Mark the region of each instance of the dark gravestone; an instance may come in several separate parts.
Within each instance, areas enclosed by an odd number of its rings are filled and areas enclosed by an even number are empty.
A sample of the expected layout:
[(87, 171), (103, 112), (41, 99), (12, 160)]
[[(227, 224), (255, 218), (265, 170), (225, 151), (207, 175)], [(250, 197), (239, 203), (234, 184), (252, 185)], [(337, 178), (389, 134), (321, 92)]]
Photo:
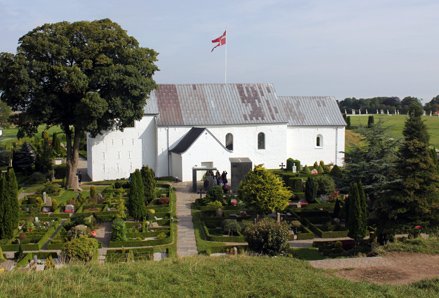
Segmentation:
[(229, 186), (229, 189), (231, 189), (233, 194), (236, 194), (239, 186), (240, 182), (245, 180), (245, 176), (246, 176), (248, 172), (252, 170), (252, 161), (248, 158), (230, 158), (231, 166), (231, 178), (228, 182)]

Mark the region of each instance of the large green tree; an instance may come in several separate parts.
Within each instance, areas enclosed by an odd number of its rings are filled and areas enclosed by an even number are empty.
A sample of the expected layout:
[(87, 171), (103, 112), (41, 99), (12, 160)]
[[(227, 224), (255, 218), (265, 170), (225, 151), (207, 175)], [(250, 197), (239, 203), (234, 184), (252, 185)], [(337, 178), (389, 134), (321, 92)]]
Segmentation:
[(383, 127), (382, 123), (380, 120), (377, 124), (371, 124), (371, 128), (361, 127), (356, 131), (362, 136), (362, 143), (354, 146), (351, 151), (345, 152), (345, 171), (346, 175), (343, 179), (337, 180), (341, 189), (347, 191), (352, 183), (361, 181), (363, 185), (365, 193), (370, 199), (372, 204), (382, 194), (384, 186), (392, 181), (393, 177), (392, 175), (395, 171), (395, 161), (397, 157), (398, 146), (401, 144), (400, 140), (392, 138), (389, 133), (389, 128)]
[(0, 126), (4, 128), (9, 128), (10, 124), (11, 109), (4, 101), (0, 100)]
[(155, 174), (153, 169), (148, 166), (143, 166), (141, 170), (142, 182), (143, 183), (145, 200), (148, 202), (150, 202), (154, 199), (156, 195), (155, 190), (156, 192), (156, 187)]
[(261, 213), (271, 211), (280, 211), (285, 209), (288, 205), (289, 200), (293, 196), (292, 192), (285, 187), (283, 182), (273, 173), (264, 168), (262, 165), (255, 165), (254, 169), (247, 174), (244, 181), (241, 181), (238, 190), (238, 197), (250, 207), (253, 207)]
[(409, 232), (412, 231), (415, 225), (421, 225), (427, 227), (433, 227), (439, 225), (439, 177), (437, 169), (431, 157), (428, 144), (429, 136), (424, 122), (421, 118), (424, 113), (417, 103), (410, 105), (409, 112), (409, 116), (405, 123), (403, 132), (404, 138), (404, 142), (400, 148), (397, 161), (395, 174), (396, 180), (388, 185), (387, 192), (383, 198), (377, 201), (373, 214), (373, 219), (378, 223), (379, 233), (384, 234), (392, 233), (405, 230)]
[(67, 185), (72, 187), (78, 163), (78, 150), (84, 131), (88, 132), (94, 137), (102, 132), (113, 128), (122, 130), (143, 117), (143, 108), (150, 93), (157, 86), (152, 77), (158, 69), (155, 64), (158, 53), (151, 49), (140, 47), (136, 39), (130, 36), (117, 24), (108, 19), (104, 19), (91, 22), (85, 21), (71, 23), (65, 22), (44, 25), (36, 28), (20, 38), (16, 54), (0, 53), (0, 83), (1, 99), (7, 102), (13, 110), (22, 111), (17, 120), (20, 129), (19, 136), (34, 134), (40, 124), (45, 124), (49, 126), (59, 125), (66, 134), (67, 164)]

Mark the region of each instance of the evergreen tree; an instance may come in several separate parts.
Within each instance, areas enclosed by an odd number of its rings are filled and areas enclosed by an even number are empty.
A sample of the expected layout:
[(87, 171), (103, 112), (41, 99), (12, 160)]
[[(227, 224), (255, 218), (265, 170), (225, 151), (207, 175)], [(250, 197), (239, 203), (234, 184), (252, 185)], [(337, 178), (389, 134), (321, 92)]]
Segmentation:
[(392, 139), (389, 133), (389, 129), (382, 126), (381, 121), (367, 129), (361, 126), (357, 131), (363, 138), (362, 144), (354, 146), (349, 152), (345, 152), (345, 172), (344, 178), (340, 180), (336, 180), (339, 188), (343, 191), (347, 192), (351, 184), (361, 180), (365, 192), (373, 205), (374, 201), (382, 195), (385, 189), (385, 186), (393, 180), (393, 174), (395, 171), (395, 161), (397, 158), (397, 150), (401, 140)]
[(45, 129), (42, 134), (42, 141), (36, 141), (36, 148), (37, 150), (36, 155), (35, 166), (36, 170), (42, 173), (46, 173), (51, 169), (52, 165), (51, 161), (52, 149), (50, 146), (49, 137), (48, 133)]
[(6, 176), (6, 179), (8, 187), (8, 195), (11, 207), (11, 211), (12, 225), (13, 229), (16, 229), (18, 227), (19, 219), (19, 212), (18, 191), (18, 185), (15, 173), (13, 169), (14, 168), (10, 168)]
[(349, 209), (348, 230), (349, 228), (348, 236), (356, 240), (357, 241), (364, 238), (366, 235), (366, 223), (364, 220), (364, 215), (366, 211), (365, 208), (365, 203), (363, 206), (362, 202), (362, 196), (364, 196), (364, 190), (362, 195), (360, 195), (360, 191), (357, 183), (353, 183), (349, 195)]
[(140, 175), (140, 171), (136, 170), (135, 172), (131, 174), (130, 178), (131, 182), (130, 183), (129, 206), (129, 212), (132, 217), (136, 220), (141, 220), (147, 218), (147, 211), (144, 198), (144, 192), (141, 174)]
[(439, 177), (437, 169), (431, 157), (428, 145), (429, 136), (424, 122), (420, 117), (424, 114), (418, 104), (412, 104), (409, 109), (409, 116), (406, 121), (403, 133), (405, 140), (399, 151), (395, 174), (396, 181), (387, 186), (388, 194), (381, 200), (377, 201), (377, 205), (373, 213), (373, 218), (378, 224), (377, 234), (383, 234), (393, 233), (400, 231), (412, 232), (415, 225), (420, 225), (428, 228), (439, 225)]
[(308, 203), (314, 203), (317, 195), (317, 185), (312, 177), (309, 177), (306, 182), (305, 187), (305, 197)]
[(334, 218), (338, 218), (339, 216), (340, 210), (341, 212), (340, 199), (336, 199), (336, 201), (333, 211), (333, 216)]
[(54, 132), (52, 138), (52, 148), (53, 154), (58, 155), (62, 153), (61, 150), (61, 145), (60, 140), (56, 132)]
[(370, 128), (374, 125), (374, 116), (372, 115), (371, 114), (368, 118), (368, 123), (367, 127)]
[(155, 197), (155, 191), (156, 187), (155, 174), (153, 170), (147, 166), (143, 166), (141, 170), (141, 173), (144, 190), (144, 194), (146, 202), (151, 202)]

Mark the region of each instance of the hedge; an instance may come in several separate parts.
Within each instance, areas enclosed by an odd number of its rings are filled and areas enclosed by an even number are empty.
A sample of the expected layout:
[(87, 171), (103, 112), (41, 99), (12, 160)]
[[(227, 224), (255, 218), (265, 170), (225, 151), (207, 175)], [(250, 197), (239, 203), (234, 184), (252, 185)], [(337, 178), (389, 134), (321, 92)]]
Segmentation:
[(302, 227), (298, 228), (302, 230), (302, 232), (297, 234), (297, 240), (301, 240), (314, 239), (314, 233), (311, 231), (306, 227), (304, 226), (300, 226)]
[(126, 241), (110, 241), (109, 247), (134, 247), (149, 246), (160, 245), (169, 244), (173, 242), (173, 233), (171, 228), (168, 233), (170, 234), (166, 233), (168, 237), (163, 239), (159, 239), (143, 241), (134, 240)]
[(204, 232), (205, 238), (206, 241), (223, 242), (246, 242), (243, 235), (242, 234), (238, 232), (239, 236), (214, 236), (210, 235), (209, 231), (207, 227), (204, 223), (205, 222), (201, 222), (202, 227)]
[(304, 224), (305, 223), (306, 228), (307, 227), (316, 234), (322, 238), (332, 238), (347, 237), (348, 233), (348, 231), (346, 228), (342, 228), (345, 230), (339, 231), (329, 231), (325, 232), (320, 229), (310, 222), (308, 219), (304, 218), (302, 219)]

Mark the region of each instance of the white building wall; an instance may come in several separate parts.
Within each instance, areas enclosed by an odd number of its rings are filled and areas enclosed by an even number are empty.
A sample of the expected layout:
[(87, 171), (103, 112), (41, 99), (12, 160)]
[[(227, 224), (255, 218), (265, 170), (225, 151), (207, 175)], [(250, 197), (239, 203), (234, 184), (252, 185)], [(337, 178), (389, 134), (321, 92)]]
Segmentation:
[(155, 170), (156, 164), (156, 152), (155, 141), (156, 137), (155, 120), (154, 116), (145, 116), (139, 121), (135, 121), (134, 127), (129, 128), (125, 128), (123, 132), (116, 130), (107, 132), (94, 138), (88, 137), (87, 141), (88, 145), (88, 175), (94, 181), (118, 179), (119, 178), (128, 178), (131, 172), (133, 172), (136, 168), (140, 169), (144, 165), (148, 165)]
[[(255, 164), (263, 164), (267, 168), (278, 168), (282, 162), (285, 164), (287, 156), (287, 147), (286, 143), (287, 133), (287, 124), (256, 124), (252, 125), (234, 125), (202, 126), (207, 128), (218, 140), (225, 148), (225, 138), (228, 133), (233, 134), (233, 150), (228, 157), (248, 157)], [(168, 148), (173, 148), (184, 136), (193, 127), (158, 127), (158, 164), (156, 174), (158, 176), (178, 176), (173, 173), (172, 165), (168, 167), (168, 163), (170, 164), (170, 157), (168, 154)], [(258, 149), (258, 133), (265, 133), (265, 149)], [(227, 159), (223, 164), (214, 164), (220, 170), (230, 170), (230, 163)], [(194, 163), (188, 166), (191, 168), (196, 165), (201, 166), (201, 162), (206, 162), (211, 160), (201, 160), (201, 154), (199, 160), (193, 159)], [(203, 146), (203, 152), (213, 149), (208, 146)], [(187, 174), (182, 174), (183, 180), (187, 177), (191, 180), (192, 176), (187, 176)], [(183, 167), (183, 172), (187, 171), (187, 167)], [(183, 164), (187, 164), (189, 160), (185, 160)]]
[[(223, 148), (213, 136), (205, 131), (193, 144), (188, 150), (181, 155), (182, 169), (181, 177), (182, 181), (192, 181), (192, 168), (196, 166), (198, 167), (202, 166), (202, 163), (211, 163), (211, 167), (217, 167), (220, 172), (224, 171), (224, 170), (230, 173), (230, 163), (229, 158), (231, 153)], [(172, 161), (174, 164), (174, 159)], [(173, 176), (175, 176), (173, 172)]]
[[(326, 164), (333, 163), (331, 164), (343, 165), (344, 154), (340, 152), (345, 150), (345, 128), (340, 126), (324, 127), (301, 127), (288, 127), (288, 154), (287, 158), (291, 158), (300, 160), (302, 166), (307, 165), (311, 165), (322, 160)], [(319, 135), (321, 138), (321, 146), (317, 146), (316, 140)]]

